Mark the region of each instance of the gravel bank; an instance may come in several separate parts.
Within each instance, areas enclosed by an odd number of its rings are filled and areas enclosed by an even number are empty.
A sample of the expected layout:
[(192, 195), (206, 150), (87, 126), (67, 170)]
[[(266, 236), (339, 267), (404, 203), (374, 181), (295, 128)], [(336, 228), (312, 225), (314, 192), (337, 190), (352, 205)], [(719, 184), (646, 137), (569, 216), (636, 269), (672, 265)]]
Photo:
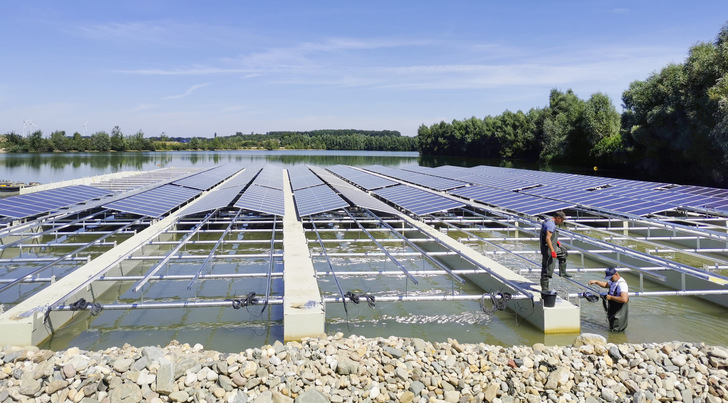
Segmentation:
[(466, 402), (522, 402), (562, 401), (601, 402), (645, 401), (728, 402), (728, 348), (680, 342), (610, 345), (602, 336), (585, 334), (578, 337), (572, 346), (560, 347), (542, 345), (505, 347), (480, 344), (460, 344), (456, 340), (440, 343), (397, 337), (369, 339), (355, 336), (345, 338), (338, 334), (331, 337), (270, 345), (231, 354), (205, 350), (202, 346), (174, 343), (164, 347), (124, 347), (88, 352), (73, 348), (57, 352), (28, 348), (5, 346), (0, 354), (0, 402), (219, 402)]

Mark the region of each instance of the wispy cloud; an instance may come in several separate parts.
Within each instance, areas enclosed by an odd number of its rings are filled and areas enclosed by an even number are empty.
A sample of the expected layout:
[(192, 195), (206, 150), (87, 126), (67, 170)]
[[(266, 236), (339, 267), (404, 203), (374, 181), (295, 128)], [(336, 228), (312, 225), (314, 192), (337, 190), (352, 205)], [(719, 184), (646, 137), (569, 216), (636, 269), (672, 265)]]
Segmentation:
[(192, 86), (185, 92), (181, 94), (177, 95), (168, 96), (163, 99), (170, 100), (171, 100), (183, 98), (191, 94), (195, 91), (201, 88), (205, 87), (209, 85), (209, 83), (200, 83), (202, 84), (197, 84)]

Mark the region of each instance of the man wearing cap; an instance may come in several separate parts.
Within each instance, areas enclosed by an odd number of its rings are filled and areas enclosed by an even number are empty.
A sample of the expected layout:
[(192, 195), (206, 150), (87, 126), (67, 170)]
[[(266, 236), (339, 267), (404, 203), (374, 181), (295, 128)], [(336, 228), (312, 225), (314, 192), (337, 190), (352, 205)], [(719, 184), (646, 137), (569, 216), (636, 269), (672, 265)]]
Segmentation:
[(542, 224), (540, 234), (540, 249), (542, 256), (542, 265), (540, 282), (542, 291), (549, 291), (549, 283), (554, 271), (554, 260), (558, 258), (559, 266), (559, 274), (563, 277), (571, 277), (571, 275), (566, 273), (566, 261), (568, 254), (566, 248), (562, 247), (558, 239), (558, 235), (557, 226), (563, 223), (566, 217), (564, 211), (557, 211), (554, 216), (545, 220)]
[(603, 297), (603, 302), (607, 314), (610, 330), (616, 332), (624, 331), (627, 327), (628, 323), (628, 286), (626, 281), (619, 274), (615, 268), (609, 267), (605, 272), (605, 281), (594, 280), (590, 280), (588, 284), (596, 284), (603, 288), (608, 288), (609, 290)]

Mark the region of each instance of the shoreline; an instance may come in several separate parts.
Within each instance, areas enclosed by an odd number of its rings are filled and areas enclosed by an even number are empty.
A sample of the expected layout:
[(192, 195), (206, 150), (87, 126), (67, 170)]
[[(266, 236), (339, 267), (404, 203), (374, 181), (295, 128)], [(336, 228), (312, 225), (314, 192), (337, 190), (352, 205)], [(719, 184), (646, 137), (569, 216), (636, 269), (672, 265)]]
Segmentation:
[(569, 346), (547, 346), (543, 345), (503, 347), (483, 344), (462, 344), (453, 339), (440, 343), (413, 338), (368, 338), (338, 334), (324, 338), (308, 338), (299, 342), (277, 343), (230, 354), (174, 342), (164, 347), (114, 347), (99, 351), (82, 351), (75, 347), (55, 352), (34, 347), (5, 346), (0, 352), (0, 403), (20, 401), (57, 402), (224, 402), (458, 402), (573, 401), (586, 402), (647, 401), (728, 402), (728, 347), (680, 342), (611, 345), (600, 335), (582, 334)]

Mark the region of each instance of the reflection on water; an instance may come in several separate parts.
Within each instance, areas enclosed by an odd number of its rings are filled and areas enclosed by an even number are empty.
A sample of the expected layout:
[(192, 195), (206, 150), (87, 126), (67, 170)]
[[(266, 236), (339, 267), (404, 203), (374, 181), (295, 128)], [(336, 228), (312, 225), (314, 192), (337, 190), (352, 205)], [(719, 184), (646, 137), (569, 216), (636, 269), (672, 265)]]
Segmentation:
[(208, 167), (220, 164), (231, 163), (246, 166), (257, 166), (268, 164), (283, 166), (304, 164), (324, 166), (340, 164), (357, 165), (371, 165), (376, 164), (392, 166), (418, 165), (419, 155), (415, 152), (321, 151), (292, 151), (273, 151), (161, 152), (84, 153), (0, 154), (0, 178), (15, 181), (48, 183), (116, 172), (138, 170), (145, 171), (168, 167)]

